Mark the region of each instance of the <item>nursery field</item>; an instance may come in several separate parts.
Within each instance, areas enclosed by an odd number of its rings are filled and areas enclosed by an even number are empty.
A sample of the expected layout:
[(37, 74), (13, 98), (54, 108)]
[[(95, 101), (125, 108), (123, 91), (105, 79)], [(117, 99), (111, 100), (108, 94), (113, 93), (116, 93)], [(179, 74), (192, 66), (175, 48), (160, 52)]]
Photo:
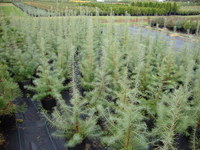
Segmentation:
[(22, 12), (19, 8), (17, 8), (13, 5), (10, 3), (0, 3), (0, 16), (7, 16), (11, 15), (18, 16), (25, 16), (26, 14)]
[[(29, 15), (16, 17), (9, 12), (0, 17), (0, 149), (6, 150), (134, 150), (200, 150), (200, 57), (199, 16), (167, 16), (163, 17), (153, 16), (112, 16), (97, 16), (84, 11), (81, 15), (66, 11), (64, 15), (57, 12), (37, 8), (27, 6), (18, 2), (13, 4)], [(40, 2), (31, 2), (31, 5), (35, 4)], [(6, 6), (0, 5), (0, 9)], [(43, 1), (42, 5), (46, 6)], [(133, 5), (141, 5), (137, 3)]]
[(200, 11), (200, 6), (183, 6), (179, 9), (182, 11), (184, 11), (184, 10), (186, 11), (189, 10), (187, 11), (191, 10), (196, 11)]
[(180, 4), (180, 9), (178, 10), (178, 14), (185, 15), (190, 15), (188, 14), (192, 15), (195, 15), (200, 14), (200, 4), (198, 3), (180, 3), (179, 6)]
[(139, 2), (127, 3), (115, 3), (117, 4), (109, 3), (100, 3), (92, 2), (84, 3), (64, 2), (23, 2), (25, 3), (19, 5), (29, 5), (27, 6), (23, 6), (26, 7), (31, 6), (37, 8), (43, 9), (47, 11), (56, 12), (65, 15), (66, 10), (67, 11), (72, 13), (76, 13), (73, 15), (79, 15), (84, 12), (89, 14), (87, 15), (91, 15), (95, 16), (98, 11), (98, 15), (105, 16), (109, 16), (111, 12), (115, 15), (120, 16), (124, 15), (129, 14), (133, 16), (144, 16), (149, 15), (147, 16), (160, 15), (167, 15), (174, 14), (177, 12), (178, 8), (177, 4), (168, 2), (163, 4), (159, 3), (144, 2), (144, 4)]
[[(86, 2), (81, 2), (81, 1), (76, 3), (72, 2), (60, 2), (58, 1), (57, 3), (53, 2), (41, 1), (34, 1), (36, 2), (30, 1), (26, 1), (28, 2), (24, 2), (24, 4), (28, 5), (47, 10), (63, 12), (67, 9), (73, 11), (78, 11), (80, 6), (83, 10), (89, 11), (91, 14), (95, 14), (96, 9), (100, 9), (99, 10), (100, 15), (109, 15), (110, 8), (112, 7), (113, 11), (118, 15), (125, 15), (125, 11), (132, 15), (160, 15), (169, 15), (173, 14), (180, 15), (199, 15), (200, 13), (200, 7), (199, 3), (177, 3), (175, 6), (173, 3), (169, 3), (168, 2), (169, 6), (167, 5), (163, 7), (159, 4), (153, 5), (155, 3), (151, 2), (146, 2), (140, 3), (142, 2), (122, 3), (110, 3), (104, 4), (96, 3), (92, 3), (88, 1)], [(169, 10), (173, 11), (175, 12), (169, 12)], [(155, 9), (158, 8), (160, 9)]]

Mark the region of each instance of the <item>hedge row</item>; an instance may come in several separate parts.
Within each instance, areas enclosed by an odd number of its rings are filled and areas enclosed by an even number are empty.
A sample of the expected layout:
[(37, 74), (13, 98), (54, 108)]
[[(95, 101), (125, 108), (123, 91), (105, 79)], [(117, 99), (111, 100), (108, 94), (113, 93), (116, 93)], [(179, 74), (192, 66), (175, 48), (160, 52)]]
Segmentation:
[(54, 12), (49, 12), (43, 9), (37, 8), (32, 6), (26, 5), (20, 2), (13, 2), (13, 4), (24, 12), (31, 16), (37, 17), (41, 16), (39, 17), (55, 16), (58, 16), (58, 14)]
[(200, 13), (200, 6), (189, 6), (191, 7), (187, 6), (189, 7), (184, 7), (180, 8), (177, 12), (177, 15), (199, 15)]
[(96, 9), (92, 7), (91, 8), (85, 7), (73, 7), (67, 8), (64, 10), (58, 10), (45, 8), (38, 6), (25, 3), (17, 2), (13, 2), (14, 5), (26, 13), (31, 16), (38, 17), (43, 17), (60, 16), (68, 16), (85, 15), (95, 15), (96, 13)]
[(165, 19), (167, 18), (157, 18), (150, 21), (150, 23), (151, 26), (157, 26), (161, 28), (165, 27), (169, 29), (170, 30), (174, 30), (185, 33), (198, 34), (200, 34), (200, 20), (196, 20), (181, 18)]
[[(124, 15), (129, 14), (133, 16), (150, 15), (196, 15), (200, 14), (200, 9), (198, 9), (198, 6), (195, 6), (181, 7), (180, 10), (176, 2), (166, 2), (162, 3), (156, 2), (134, 2), (130, 4), (121, 4), (101, 3), (74, 3), (67, 3), (67, 11), (69, 11), (70, 12), (66, 12), (66, 7), (62, 7), (58, 9), (57, 8), (57, 7), (52, 6), (51, 9), (47, 8), (39, 5), (39, 3), (34, 3), (34, 5), (31, 3), (27, 5), (29, 5), (43, 9), (46, 9), (46, 11), (54, 11), (52, 12), (58, 11), (62, 14), (63, 14), (71, 12), (74, 12), (70, 14), (74, 14), (79, 15), (83, 13), (81, 12), (86, 12), (87, 14), (96, 15), (96, 8), (98, 9), (99, 15), (110, 15), (110, 14), (112, 10), (113, 15)], [(70, 5), (73, 4), (73, 6)]]
[(176, 2), (173, 3), (169, 2), (164, 3), (156, 2), (134, 2), (130, 5), (134, 6), (139, 7), (156, 8), (160, 8), (165, 9), (168, 13), (169, 14), (175, 14), (177, 12), (178, 8), (178, 6)]
[[(145, 4), (149, 4), (149, 8), (148, 5), (138, 5), (141, 3), (137, 2), (139, 3), (132, 3), (132, 5), (122, 4), (114, 4), (96, 3), (88, 3), (80, 4), (81, 6), (94, 7), (99, 8), (99, 11), (100, 15), (106, 15), (110, 14), (111, 10), (113, 11), (114, 15), (124, 15), (128, 13), (128, 14), (133, 15), (164, 15), (175, 14), (177, 10), (177, 6), (176, 3), (154, 3), (148, 2), (150, 3), (143, 2), (140, 4), (144, 3)], [(164, 6), (160, 7), (158, 6), (162, 4)], [(154, 5), (157, 5), (157, 7), (154, 7)], [(151, 4), (153, 5), (150, 5)]]
[(8, 3), (12, 2), (12, 0), (0, 0), (0, 3)]
[[(165, 8), (160, 8), (154, 7), (156, 8), (150, 7), (144, 7), (134, 6), (126, 4), (114, 4), (96, 3), (87, 3), (77, 4), (76, 6), (70, 7), (70, 3), (69, 2), (69, 7), (66, 9), (61, 8), (57, 9), (54, 8), (50, 10), (45, 10), (48, 11), (59, 11), (59, 13), (63, 14), (71, 12), (75, 12), (73, 14), (79, 15), (81, 14), (85, 14), (96, 15), (97, 11), (95, 10), (98, 10), (99, 15), (106, 16), (106, 15), (110, 15), (112, 11), (113, 16), (114, 15), (124, 15), (129, 14), (133, 16), (150, 15), (166, 15), (170, 14), (169, 10)], [(28, 2), (28, 6), (29, 5), (43, 9), (46, 9), (37, 4), (37, 6), (36, 6), (31, 3), (29, 4)]]
[(199, 11), (197, 10), (179, 10), (178, 12), (177, 10), (177, 15), (199, 15), (200, 13), (200, 9)]

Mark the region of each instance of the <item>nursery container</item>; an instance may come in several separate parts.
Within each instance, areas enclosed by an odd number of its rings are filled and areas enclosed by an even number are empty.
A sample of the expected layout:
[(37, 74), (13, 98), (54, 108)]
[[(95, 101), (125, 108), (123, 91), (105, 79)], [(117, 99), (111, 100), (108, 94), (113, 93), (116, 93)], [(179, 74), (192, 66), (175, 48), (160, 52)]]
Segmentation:
[(105, 150), (105, 148), (101, 147), (97, 141), (95, 140), (90, 140), (86, 138), (86, 139), (82, 141), (83, 142), (79, 144), (72, 148), (68, 148), (68, 150)]
[[(68, 150), (90, 150), (90, 148), (87, 148), (87, 144), (86, 140), (83, 140), (83, 142), (79, 144), (72, 148), (68, 148)], [(89, 144), (88, 145), (89, 147)]]
[(19, 87), (23, 94), (23, 97), (27, 97), (27, 95), (33, 96), (34, 92), (27, 89), (26, 86), (34, 85), (33, 84), (33, 82), (31, 78), (30, 80), (22, 81), (18, 81), (18, 83)]
[(176, 135), (175, 136), (175, 143), (178, 150), (189, 150), (190, 148), (190, 136), (187, 136), (182, 134), (178, 134)]
[(200, 129), (200, 122), (197, 123), (197, 128)]
[(144, 120), (147, 126), (148, 131), (152, 131), (152, 130), (155, 126), (155, 120), (151, 118), (150, 119), (146, 119)]
[(56, 99), (55, 99), (51, 97), (47, 97), (43, 99), (42, 98), (41, 102), (44, 109), (50, 112), (54, 111), (53, 110), (53, 107), (57, 106), (56, 105)]
[(3, 131), (15, 128), (16, 124), (16, 121), (15, 114), (12, 114), (8, 115), (1, 115), (0, 118), (0, 127), (2, 131)]
[(97, 121), (97, 125), (103, 130), (106, 130), (106, 128), (105, 121), (106, 123), (105, 119), (101, 118), (100, 117)]
[(68, 78), (64, 80), (63, 85), (65, 85), (65, 86), (69, 84), (71, 81), (71, 79), (68, 79)]
[[(155, 144), (151, 144), (151, 142), (148, 147), (148, 150), (153, 150), (157, 149), (162, 146), (163, 146), (162, 142), (161, 141), (157, 141)], [(148, 139), (151, 141), (152, 141), (152, 139)]]
[(0, 134), (0, 149), (2, 150), (6, 149), (6, 143), (4, 135), (1, 133)]
[(6, 145), (4, 144), (2, 145), (0, 145), (0, 149), (2, 150), (6, 149)]

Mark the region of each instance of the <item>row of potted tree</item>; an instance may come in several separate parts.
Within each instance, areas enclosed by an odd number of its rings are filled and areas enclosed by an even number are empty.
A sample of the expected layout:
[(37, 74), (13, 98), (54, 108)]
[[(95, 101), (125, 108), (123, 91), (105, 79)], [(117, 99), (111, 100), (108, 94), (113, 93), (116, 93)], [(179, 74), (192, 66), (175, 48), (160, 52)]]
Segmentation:
[[(16, 27), (23, 35), (23, 46), (18, 46), (13, 48), (16, 55), (20, 51), (23, 56), (30, 56), (29, 62), (36, 73), (34, 76), (34, 71), (29, 74), (33, 80), (33, 85), (26, 86), (27, 89), (34, 91), (33, 99), (40, 100), (42, 105), (47, 111), (41, 112), (46, 120), (57, 129), (53, 136), (66, 137), (66, 145), (75, 149), (85, 142), (89, 139), (95, 139), (105, 147), (116, 150), (147, 149), (151, 147), (165, 150), (177, 148), (176, 139), (180, 135), (188, 135), (193, 142), (192, 146), (193, 150), (199, 146), (197, 136), (199, 117), (199, 95), (198, 91), (200, 87), (199, 70), (199, 46), (191, 47), (187, 45), (180, 50), (175, 52), (172, 45), (168, 44), (165, 39), (161, 40), (159, 36), (154, 38), (150, 36), (144, 37), (140, 31), (131, 33), (128, 25), (120, 26), (113, 24), (112, 20), (107, 25), (100, 25), (99, 20), (86, 16), (82, 16), (75, 18), (70, 17), (64, 18), (36, 18), (32, 19), (26, 18), (18, 18), (18, 22), (12, 21), (11, 25)], [(71, 96), (70, 102), (64, 100), (62, 92), (67, 90)], [(5, 59), (18, 61), (18, 59), (9, 56)], [(13, 77), (15, 79), (16, 75), (19, 70), (15, 70)], [(51, 106), (46, 106), (45, 103), (51, 101)], [(4, 25), (5, 30), (3, 34), (6, 35), (8, 30)], [(2, 54), (7, 53), (7, 51), (2, 51)], [(9, 49), (10, 45), (4, 47)], [(19, 59), (23, 62), (26, 59)], [(23, 66), (25, 71), (27, 66)], [(13, 37), (12, 41), (17, 40)]]

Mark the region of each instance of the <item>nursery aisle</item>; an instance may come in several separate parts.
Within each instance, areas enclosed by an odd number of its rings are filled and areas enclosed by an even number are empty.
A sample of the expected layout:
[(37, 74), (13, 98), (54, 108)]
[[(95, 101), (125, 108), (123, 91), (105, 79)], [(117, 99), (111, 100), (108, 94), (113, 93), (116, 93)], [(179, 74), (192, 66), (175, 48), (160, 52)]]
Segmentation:
[[(47, 125), (44, 119), (42, 119), (41, 115), (38, 109), (39, 108), (41, 107), (38, 102), (33, 101), (29, 98), (19, 98), (18, 100), (17, 98), (17, 103), (25, 103), (26, 105), (26, 111), (22, 113), (17, 113), (16, 115), (16, 119), (23, 120), (23, 122), (21, 123), (17, 123), (16, 129), (10, 130), (7, 134), (7, 139), (9, 142), (7, 146), (6, 150), (66, 150), (68, 149), (64, 146), (65, 144), (65, 140), (63, 139), (54, 138), (54, 137), (50, 135), (55, 131), (55, 129)], [(106, 150), (100, 146), (99, 146), (97, 141), (86, 141), (87, 145), (89, 145), (90, 149), (91, 150)], [(63, 90), (62, 95), (68, 105), (71, 105), (69, 101), (71, 97), (68, 91), (64, 91)], [(80, 150), (86, 150), (84, 149), (86, 148), (81, 146)]]
[(31, 99), (26, 98), (22, 98), (18, 100), (20, 101), (24, 101), (26, 103), (27, 107), (25, 112), (23, 113), (16, 114), (16, 118), (18, 119), (22, 119), (24, 123), (18, 123), (17, 125), (17, 129), (12, 131), (8, 135), (9, 143), (7, 147), (8, 150), (65, 150), (64, 144), (64, 140), (60, 139), (54, 139), (50, 136), (53, 129), (50, 129), (50, 127), (47, 127), (45, 122), (41, 117), (37, 109), (37, 107), (35, 107), (35, 103), (31, 101)]

